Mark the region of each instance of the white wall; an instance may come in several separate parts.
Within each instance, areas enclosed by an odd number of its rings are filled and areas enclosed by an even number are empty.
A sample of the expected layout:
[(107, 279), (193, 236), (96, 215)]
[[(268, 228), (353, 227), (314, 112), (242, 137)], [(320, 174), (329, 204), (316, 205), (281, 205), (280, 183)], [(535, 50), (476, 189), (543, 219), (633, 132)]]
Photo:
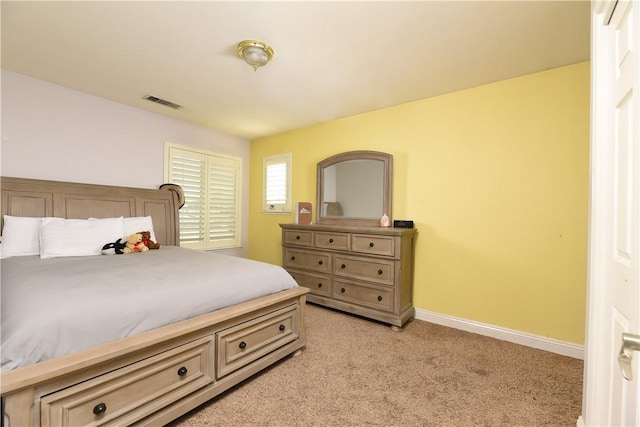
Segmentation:
[(5, 176), (149, 188), (156, 188), (163, 183), (163, 158), (165, 141), (201, 148), (243, 158), (242, 219), (242, 249), (226, 252), (245, 257), (248, 236), (249, 164), (250, 141), (218, 132), (218, 131), (138, 109), (8, 71), (1, 70), (2, 104), (1, 174)]

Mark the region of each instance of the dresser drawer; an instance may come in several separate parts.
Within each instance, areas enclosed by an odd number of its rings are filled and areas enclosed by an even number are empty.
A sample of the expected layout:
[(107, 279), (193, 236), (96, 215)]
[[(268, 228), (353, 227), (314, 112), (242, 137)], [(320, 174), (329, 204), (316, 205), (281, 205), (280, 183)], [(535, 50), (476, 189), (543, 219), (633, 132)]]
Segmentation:
[(363, 306), (393, 312), (393, 292), (392, 288), (388, 288), (362, 283), (350, 282), (336, 279), (333, 288), (333, 296), (335, 299), (357, 304)]
[[(176, 348), (69, 388), (44, 396), (41, 400), (41, 426), (70, 426), (91, 425), (95, 426), (107, 424), (127, 425), (140, 419), (161, 408), (166, 401), (180, 398), (213, 382), (213, 337), (210, 336)], [(142, 409), (142, 405), (157, 401), (157, 405), (151, 404)]]
[(321, 272), (329, 273), (331, 270), (331, 255), (323, 252), (307, 251), (287, 248), (285, 252), (284, 266), (290, 268), (299, 268)]
[(300, 323), (298, 305), (292, 305), (225, 330), (216, 333), (217, 355), (216, 371), (218, 379), (244, 366), (297, 339), (300, 332)]
[(389, 236), (355, 234), (352, 237), (352, 251), (369, 254), (392, 256), (395, 256), (394, 243), (394, 237)]
[(284, 230), (284, 243), (292, 245), (312, 247), (313, 245), (313, 232), (304, 230)]
[(394, 261), (380, 260), (368, 258), (364, 258), (335, 255), (333, 271), (335, 275), (373, 281), (379, 283), (389, 285), (394, 284), (394, 269), (395, 265)]
[(330, 249), (348, 251), (350, 246), (350, 234), (346, 233), (326, 232), (315, 232), (315, 247), (326, 249)]
[(296, 271), (289, 271), (289, 272), (299, 285), (309, 288), (311, 293), (313, 294), (330, 297), (331, 295), (331, 281), (330, 276)]

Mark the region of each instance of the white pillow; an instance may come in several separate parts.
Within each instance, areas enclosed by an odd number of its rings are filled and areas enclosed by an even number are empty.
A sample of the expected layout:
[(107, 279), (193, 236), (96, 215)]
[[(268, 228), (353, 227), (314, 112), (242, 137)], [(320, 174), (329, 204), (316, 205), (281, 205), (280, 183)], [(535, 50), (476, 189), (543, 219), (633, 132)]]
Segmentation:
[(157, 243), (156, 237), (154, 233), (152, 220), (152, 216), (147, 216), (143, 217), (127, 217), (123, 218), (124, 226), (124, 236), (125, 238), (130, 235), (142, 231), (149, 231), (151, 235), (150, 239)]
[(124, 236), (123, 217), (118, 218), (96, 219), (89, 220), (79, 219), (43, 218), (40, 227), (40, 258), (46, 258), (72, 256), (81, 256), (100, 255), (102, 247), (106, 244), (120, 239)]
[(14, 256), (19, 256), (38, 255), (40, 252), (39, 235), (41, 222), (42, 218), (26, 217), (20, 217), (5, 215), (2, 237), (2, 258), (8, 258)]

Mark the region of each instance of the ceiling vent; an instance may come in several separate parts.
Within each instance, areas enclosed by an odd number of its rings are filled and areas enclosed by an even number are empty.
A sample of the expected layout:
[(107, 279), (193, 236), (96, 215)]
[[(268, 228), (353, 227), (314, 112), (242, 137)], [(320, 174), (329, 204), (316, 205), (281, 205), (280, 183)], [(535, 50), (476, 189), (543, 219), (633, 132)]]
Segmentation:
[(163, 105), (177, 110), (178, 109), (182, 108), (182, 105), (151, 95), (147, 95), (143, 98), (149, 101)]

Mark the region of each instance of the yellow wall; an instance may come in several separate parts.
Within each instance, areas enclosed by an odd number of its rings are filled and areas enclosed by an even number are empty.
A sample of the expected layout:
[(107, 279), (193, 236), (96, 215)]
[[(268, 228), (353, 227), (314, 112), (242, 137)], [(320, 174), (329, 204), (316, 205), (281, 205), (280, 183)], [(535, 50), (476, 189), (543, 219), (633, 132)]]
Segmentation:
[(585, 62), (372, 112), (253, 141), (251, 145), (249, 257), (281, 265), (281, 243), (279, 222), (294, 222), (294, 215), (270, 215), (260, 213), (262, 190), (262, 157), (275, 154), (292, 152), (292, 201), (315, 201), (316, 162), (339, 152), (364, 149), (388, 152), (394, 155), (393, 219), (414, 219), (418, 232), (415, 263), (414, 304), (417, 308), (569, 342), (583, 344), (586, 295), (589, 136), (589, 63)]

